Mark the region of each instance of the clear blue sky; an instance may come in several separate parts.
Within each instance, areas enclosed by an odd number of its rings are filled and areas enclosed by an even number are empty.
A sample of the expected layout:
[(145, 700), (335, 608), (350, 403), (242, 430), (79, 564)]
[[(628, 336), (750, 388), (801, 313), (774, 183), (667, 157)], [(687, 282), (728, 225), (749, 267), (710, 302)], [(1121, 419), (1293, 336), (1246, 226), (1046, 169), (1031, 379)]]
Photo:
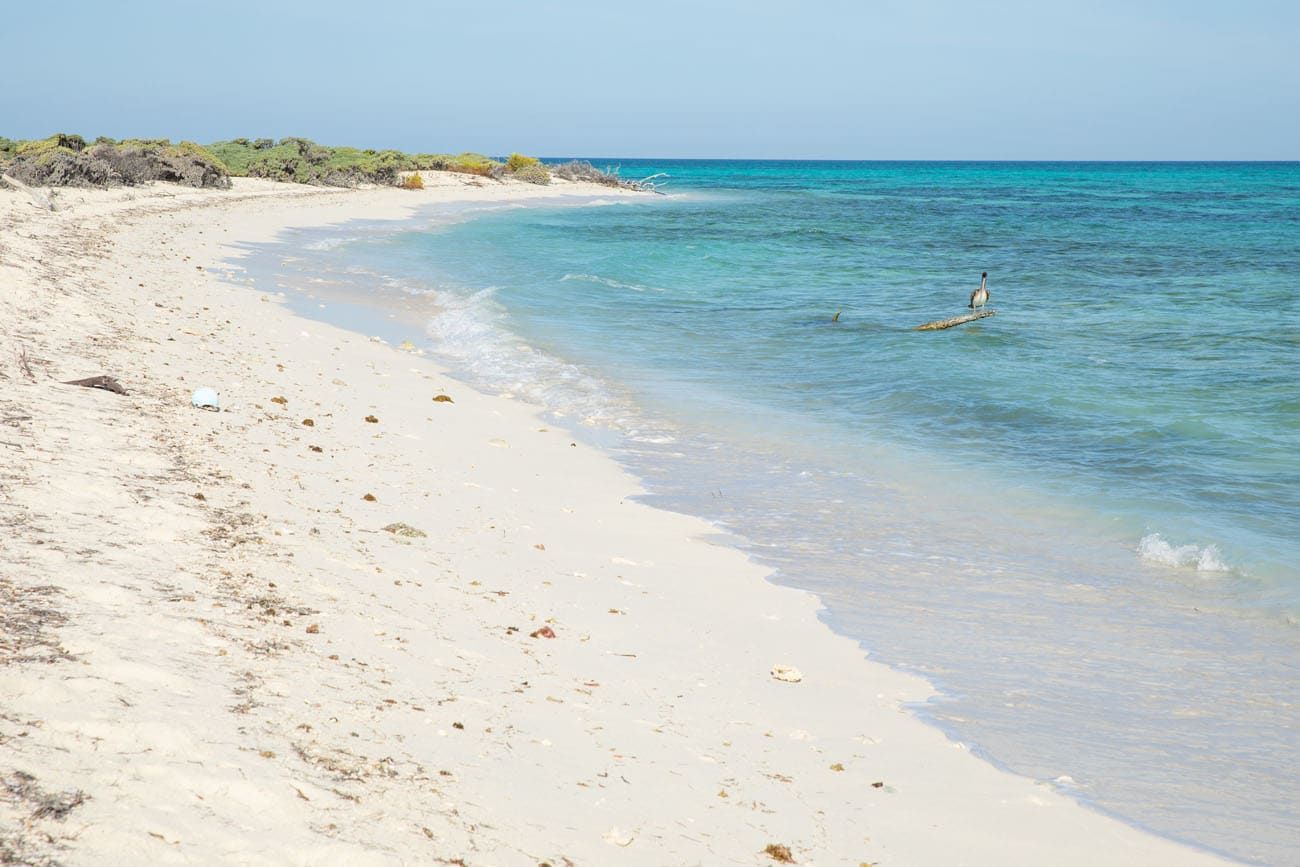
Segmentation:
[(195, 139), (301, 135), (328, 143), (434, 151), (528, 152), (543, 155), (908, 159), (1300, 159), (1300, 0), (1031, 0), (981, 3), (962, 0), (802, 0), (607, 2), (351, 2), (135, 0), (22, 0), (4, 8), (0, 87), (0, 136), (33, 138), (54, 132)]

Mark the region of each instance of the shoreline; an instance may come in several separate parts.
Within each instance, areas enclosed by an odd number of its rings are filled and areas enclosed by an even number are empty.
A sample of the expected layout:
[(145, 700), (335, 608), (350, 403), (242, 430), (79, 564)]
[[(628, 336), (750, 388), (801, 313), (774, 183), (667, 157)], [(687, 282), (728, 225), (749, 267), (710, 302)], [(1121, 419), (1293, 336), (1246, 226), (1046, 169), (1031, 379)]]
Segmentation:
[[(281, 309), (283, 305), (218, 279), (231, 243), (267, 240), (284, 228), (362, 218), (400, 218), (421, 204), (461, 196), (549, 197), (556, 188), (479, 186), (436, 176), (425, 191), (322, 191), (246, 181), (227, 194), (166, 188), (61, 194), (55, 214), (36, 212), (16, 193), (0, 193), (5, 331), (28, 348), (35, 382), (14, 362), (3, 367), (6, 458), (5, 559), (17, 581), (0, 589), (44, 612), (28, 650), (58, 661), (0, 664), (7, 704), (0, 722), (0, 774), (31, 773), (30, 797), (0, 801), (0, 826), (23, 827), (13, 844), (75, 864), (118, 859), (304, 863), (327, 860), (494, 863), (773, 863), (764, 846), (787, 845), (799, 863), (1211, 864), (1227, 861), (1137, 830), (1037, 783), (996, 770), (903, 708), (931, 694), (923, 680), (878, 665), (818, 620), (815, 596), (776, 585), (742, 553), (705, 542), (709, 524), (628, 501), (640, 486), (607, 456), (545, 428), (537, 407), (474, 392), (429, 361)], [(102, 373), (118, 376), (131, 394), (123, 397), (57, 382)], [(190, 389), (215, 385), (229, 411), (210, 415), (188, 407)], [(80, 789), (88, 798), (58, 815), (31, 805)], [(427, 534), (404, 539), (381, 529), (400, 521)], [(798, 667), (800, 683), (775, 681), (773, 665)]]
[[(469, 221), (491, 210), (518, 210), (518, 218), (527, 223), (529, 210), (558, 213), (584, 202), (549, 203), (544, 201), (513, 209), (459, 208), (425, 212), (405, 223), (373, 233), (364, 221), (314, 229), (304, 227), (284, 233), (267, 245), (257, 245), (251, 269), (267, 283), (289, 272), (293, 277), (279, 286), (297, 315), (335, 325), (366, 335), (380, 335), (395, 347), (409, 338), (419, 345), (432, 342), (431, 356), (453, 378), (490, 395), (505, 390), (523, 400), (543, 407), (544, 420), (567, 430), (570, 436), (609, 455), (645, 489), (635, 501), (707, 522), (713, 543), (737, 549), (765, 571), (767, 581), (809, 593), (820, 600), (819, 619), (834, 633), (858, 642), (865, 656), (884, 661), (890, 669), (925, 680), (930, 693), (926, 699), (908, 706), (907, 711), (999, 770), (1049, 786), (1090, 810), (1112, 818), (1138, 830), (1231, 860), (1241, 855), (1190, 834), (1152, 824), (1146, 816), (1100, 798), (1088, 781), (1105, 777), (1084, 778), (1070, 763), (1058, 764), (1051, 772), (1044, 761), (1024, 762), (1023, 755), (1010, 750), (1001, 754), (962, 727), (967, 715), (952, 709), (953, 700), (962, 694), (961, 686), (932, 675), (934, 668), (903, 662), (882, 635), (871, 644), (872, 630), (857, 632), (836, 615), (835, 596), (821, 597), (819, 589), (796, 578), (789, 555), (768, 543), (758, 544), (732, 521), (709, 514), (708, 505), (695, 502), (662, 478), (639, 440), (644, 425), (627, 421), (626, 410), (612, 412), (607, 420), (587, 419), (561, 396), (559, 405), (552, 405), (549, 388), (518, 381), (519, 371), (501, 367), (467, 367), (459, 352), (443, 352), (440, 337), (422, 334), (442, 308), (422, 292), (445, 293), (437, 279), (424, 280), (409, 267), (387, 270), (375, 256), (338, 259), (317, 251), (354, 241), (382, 252), (384, 239), (419, 234), (427, 217), (433, 232), (445, 222)], [(347, 324), (352, 311), (366, 307), (388, 316), (361, 327)], [(506, 341), (519, 343), (531, 352), (554, 353), (558, 350), (536, 350), (536, 340), (507, 325)], [(575, 366), (603, 379), (604, 371), (554, 356), (551, 362)], [(428, 309), (399, 308), (411, 299), (429, 305)], [(363, 262), (365, 278), (354, 276), (351, 268)], [(290, 264), (291, 272), (275, 269), (281, 258)], [(315, 286), (321, 276), (329, 278), (323, 292)], [(669, 451), (674, 453), (682, 444), (675, 440)], [(1017, 760), (1035, 769), (1016, 768)], [(609, 400), (630, 401), (625, 394)], [(423, 288), (408, 296), (411, 286)], [(1078, 742), (1078, 734), (1065, 742)], [(437, 270), (434, 259), (427, 264)]]

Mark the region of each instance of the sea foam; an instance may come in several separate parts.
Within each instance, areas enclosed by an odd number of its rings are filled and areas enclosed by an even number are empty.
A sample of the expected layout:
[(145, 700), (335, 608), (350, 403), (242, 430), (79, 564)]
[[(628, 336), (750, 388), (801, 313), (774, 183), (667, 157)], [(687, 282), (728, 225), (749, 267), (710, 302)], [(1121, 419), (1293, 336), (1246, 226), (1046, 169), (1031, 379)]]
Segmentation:
[(1224, 561), (1217, 546), (1212, 544), (1199, 547), (1194, 544), (1175, 546), (1166, 541), (1159, 533), (1150, 533), (1141, 539), (1138, 546), (1138, 553), (1141, 559), (1150, 563), (1181, 568), (1192, 568), (1200, 572), (1227, 572), (1231, 569)]
[(630, 289), (639, 292), (651, 291), (658, 292), (665, 292), (662, 288), (633, 283), (627, 283), (610, 278), (595, 275), (580, 273), (567, 273), (561, 278), (563, 282), (574, 280), (595, 283), (614, 288)]

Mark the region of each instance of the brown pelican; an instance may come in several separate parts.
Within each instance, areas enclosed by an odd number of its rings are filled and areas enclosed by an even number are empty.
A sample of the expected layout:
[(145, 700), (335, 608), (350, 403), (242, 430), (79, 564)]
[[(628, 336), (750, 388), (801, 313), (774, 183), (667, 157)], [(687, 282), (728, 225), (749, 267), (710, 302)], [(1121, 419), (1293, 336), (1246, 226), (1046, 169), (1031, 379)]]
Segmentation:
[(989, 293), (986, 287), (987, 276), (987, 272), (983, 272), (980, 287), (972, 292), (970, 298), (969, 306), (973, 311), (987, 304), (989, 297)]

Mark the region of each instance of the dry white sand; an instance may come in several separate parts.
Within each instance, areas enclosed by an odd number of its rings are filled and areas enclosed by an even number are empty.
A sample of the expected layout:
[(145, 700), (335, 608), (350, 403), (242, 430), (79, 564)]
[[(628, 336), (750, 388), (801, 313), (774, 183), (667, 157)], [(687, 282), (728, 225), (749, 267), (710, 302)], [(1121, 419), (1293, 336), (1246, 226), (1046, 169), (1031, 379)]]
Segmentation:
[[(930, 694), (926, 683), (867, 661), (858, 646), (821, 625), (812, 596), (773, 585), (740, 552), (708, 543), (706, 523), (628, 501), (639, 487), (608, 458), (540, 420), (538, 408), (472, 391), (429, 361), (343, 330), (294, 317), (269, 295), (223, 279), (232, 241), (267, 240), (283, 227), (406, 215), (415, 203), (611, 193), (604, 189), (467, 183), (463, 177), (428, 174), (426, 191), (325, 191), (245, 180), (226, 193), (159, 186), (137, 191), (61, 192), (54, 213), (35, 209), (20, 192), (0, 194), (0, 863), (135, 864), (773, 864), (784, 846), (796, 863), (910, 865), (1201, 865), (1216, 859), (1129, 828), (1034, 782), (995, 770), (902, 708)], [(188, 396), (200, 384), (219, 389), (226, 412), (192, 410)], [(117, 376), (129, 395), (60, 384), (99, 373)], [(381, 529), (398, 521), (424, 533), (411, 539)], [(773, 665), (797, 667), (799, 683), (773, 678)]]

